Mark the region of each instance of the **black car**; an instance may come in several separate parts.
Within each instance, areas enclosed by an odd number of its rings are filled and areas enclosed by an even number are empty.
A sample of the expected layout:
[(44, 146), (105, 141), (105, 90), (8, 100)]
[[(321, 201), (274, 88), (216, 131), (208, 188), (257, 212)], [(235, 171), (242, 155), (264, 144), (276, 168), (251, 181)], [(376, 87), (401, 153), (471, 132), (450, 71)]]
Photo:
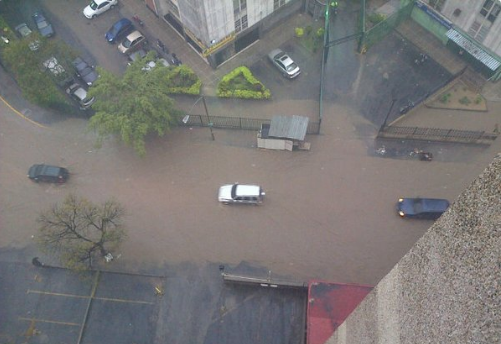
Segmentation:
[(113, 43), (120, 39), (120, 38), (124, 37), (135, 29), (133, 24), (130, 20), (126, 18), (123, 18), (118, 21), (106, 32), (105, 37), (109, 43)]
[(75, 68), (76, 72), (76, 75), (80, 78), (89, 86), (93, 85), (93, 83), (97, 80), (99, 76), (95, 70), (94, 67), (90, 65), (81, 58), (77, 57), (72, 63)]
[(54, 31), (51, 24), (48, 21), (44, 15), (40, 12), (35, 12), (32, 16), (38, 30), (43, 37), (47, 37), (48, 38), (53, 36), (54, 35)]
[(66, 168), (49, 165), (41, 164), (36, 164), (31, 166), (28, 172), (28, 177), (32, 180), (36, 182), (42, 182), (63, 183), (67, 180), (69, 176), (69, 172)]
[(397, 211), (400, 216), (406, 218), (438, 219), (447, 209), (450, 205), (448, 200), (444, 199), (422, 198), (400, 198), (397, 204)]

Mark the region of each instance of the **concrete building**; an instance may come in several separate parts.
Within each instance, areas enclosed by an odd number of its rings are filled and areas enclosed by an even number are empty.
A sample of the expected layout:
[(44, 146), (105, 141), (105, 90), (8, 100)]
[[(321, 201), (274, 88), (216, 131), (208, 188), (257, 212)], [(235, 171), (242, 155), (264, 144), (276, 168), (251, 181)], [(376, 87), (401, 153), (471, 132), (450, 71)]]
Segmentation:
[(198, 53), (206, 61), (215, 68), (256, 41), (269, 30), (286, 18), (304, 8), (304, 0), (145, 0), (146, 5), (155, 13), (166, 20)]
[[(449, 48), (467, 60), (472, 67), (486, 78), (495, 81), (501, 79), (501, 0), (429, 0), (423, 1), (417, 0), (415, 9), (412, 13), (412, 18), (435, 35)], [(402, 0), (402, 3), (407, 3), (411, 0)]]
[(449, 209), (428, 231), (381, 281), (325, 343), (330, 344), (368, 344), (433, 343), (483, 343), (488, 344), (501, 343), (501, 155), (498, 155), (490, 165), (458, 198)]

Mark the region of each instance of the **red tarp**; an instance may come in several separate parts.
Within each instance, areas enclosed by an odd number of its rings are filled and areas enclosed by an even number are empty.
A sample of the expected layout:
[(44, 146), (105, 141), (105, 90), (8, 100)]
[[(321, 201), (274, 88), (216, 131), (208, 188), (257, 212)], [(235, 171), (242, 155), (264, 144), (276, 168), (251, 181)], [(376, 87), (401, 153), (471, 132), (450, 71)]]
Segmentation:
[(338, 326), (342, 324), (349, 315), (359, 304), (372, 289), (372, 287), (352, 284), (339, 284), (313, 280), (309, 282), (308, 295), (307, 320), (307, 344), (324, 344), (331, 336)]

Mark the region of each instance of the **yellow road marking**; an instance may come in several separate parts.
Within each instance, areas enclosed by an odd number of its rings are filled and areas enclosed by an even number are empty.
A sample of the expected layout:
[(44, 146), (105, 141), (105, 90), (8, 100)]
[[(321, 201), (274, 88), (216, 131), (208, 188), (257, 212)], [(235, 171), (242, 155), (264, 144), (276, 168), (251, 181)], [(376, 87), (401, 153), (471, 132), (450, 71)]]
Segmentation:
[(81, 324), (74, 323), (68, 322), (57, 321), (40, 319), (34, 318), (29, 318), (19, 317), (19, 320), (29, 321), (32, 322), (36, 322), (49, 323), (62, 325), (75, 326), (81, 326)]
[(4, 98), (0, 96), (0, 100), (15, 113), (19, 116), (28, 121), (42, 128), (49, 128), (25, 116), (20, 112), (10, 105)]
[[(41, 294), (53, 296), (60, 296), (72, 298), (76, 298), (87, 299), (91, 298), (91, 296), (86, 296), (71, 294), (57, 293), (41, 291), (34, 290), (28, 289), (26, 294), (32, 293), (37, 294)], [(146, 304), (154, 304), (154, 302), (143, 301), (133, 300), (121, 299), (111, 298), (97, 297), (93, 297), (93, 299), (98, 300), (127, 303)]]

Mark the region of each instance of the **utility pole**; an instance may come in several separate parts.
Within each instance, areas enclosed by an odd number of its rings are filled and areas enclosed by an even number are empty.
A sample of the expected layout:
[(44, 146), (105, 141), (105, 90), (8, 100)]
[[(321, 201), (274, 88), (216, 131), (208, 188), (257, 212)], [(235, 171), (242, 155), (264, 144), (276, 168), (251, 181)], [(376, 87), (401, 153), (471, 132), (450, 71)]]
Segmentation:
[(212, 122), (210, 122), (210, 118), (208, 110), (206, 103), (205, 97), (203, 95), (202, 98), (203, 103), (207, 118), (212, 140), (213, 140), (214, 142), (215, 138), (212, 127)]

